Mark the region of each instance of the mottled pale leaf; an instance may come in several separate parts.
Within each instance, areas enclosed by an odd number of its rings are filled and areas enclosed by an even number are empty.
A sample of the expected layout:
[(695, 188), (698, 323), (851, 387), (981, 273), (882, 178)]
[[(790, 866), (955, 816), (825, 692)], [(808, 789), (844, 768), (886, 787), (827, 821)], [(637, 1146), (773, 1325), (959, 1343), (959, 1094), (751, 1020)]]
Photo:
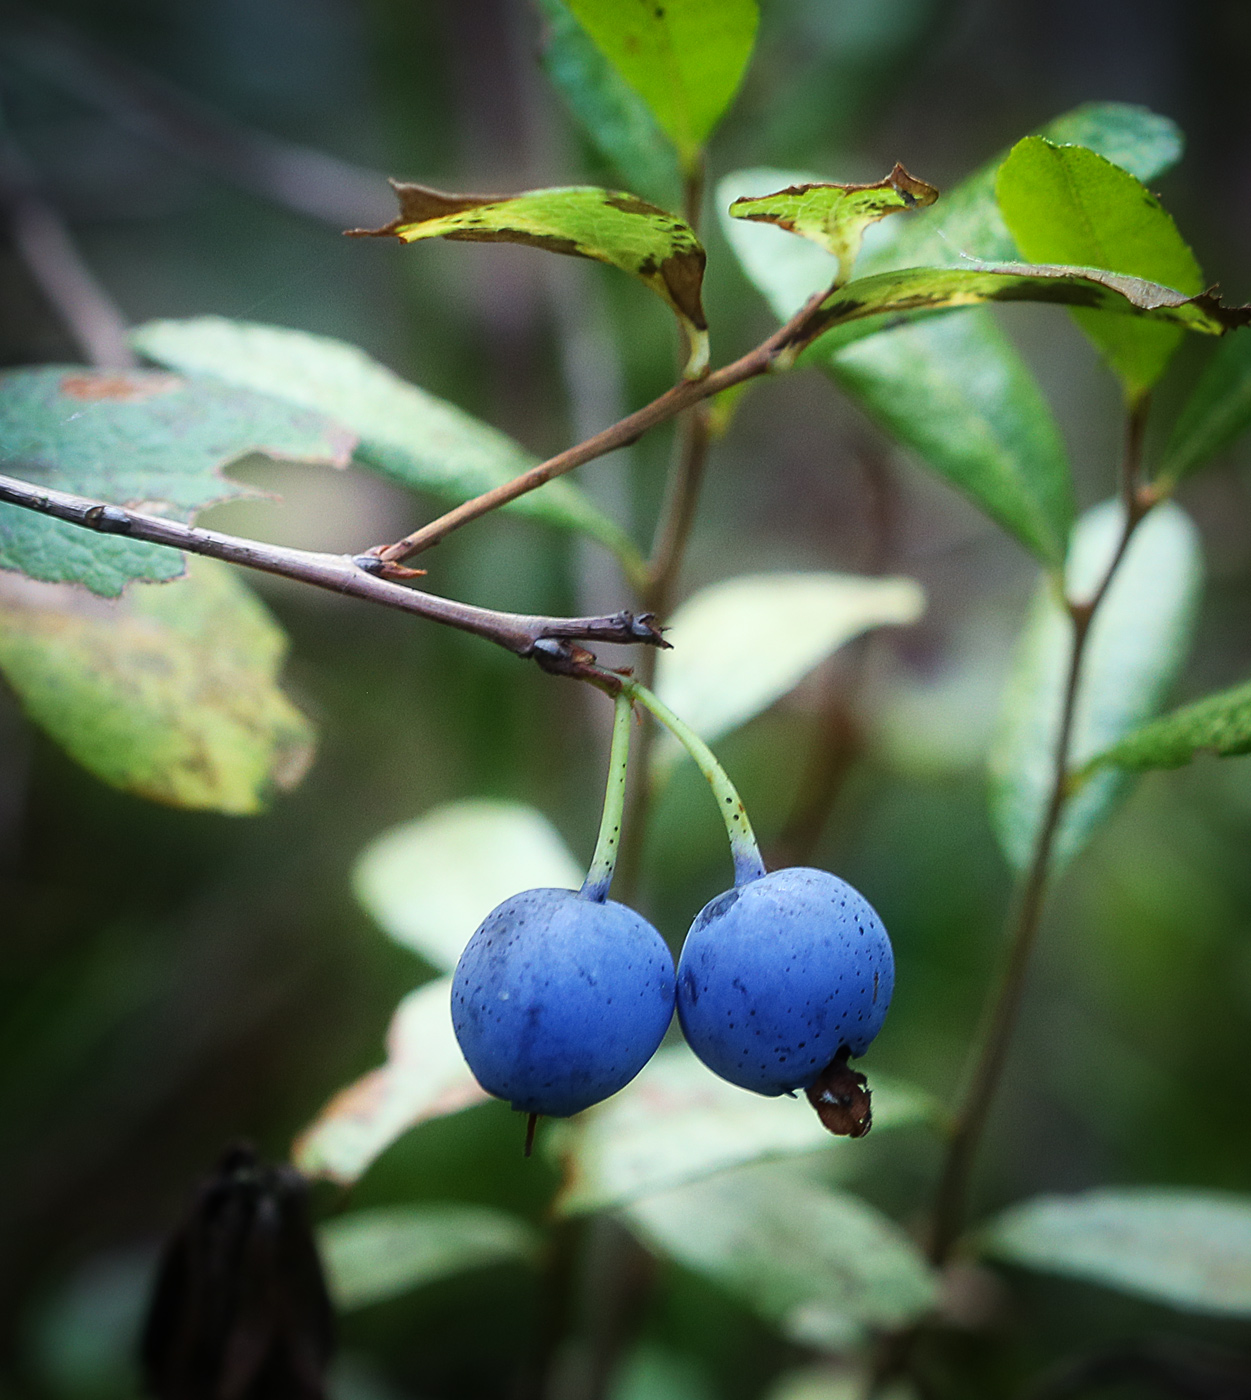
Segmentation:
[[(145, 371), (105, 372), (72, 367), (43, 367), (0, 374), (0, 472), (38, 485), (166, 515), (185, 522), (204, 506), (249, 493), (222, 475), (222, 468), (249, 453), (345, 465), (356, 440), (324, 415), (263, 394), (227, 386), (212, 378)], [(0, 569), (18, 570), (46, 582), (80, 582), (101, 596), (116, 597), (130, 579), (159, 580), (181, 576), (184, 561), (178, 551), (113, 535), (99, 535), (15, 506), (0, 505)]]
[(570, 10), (627, 83), (641, 96), (655, 119), (674, 144), (682, 161), (690, 166), (735, 95), (752, 54), (758, 20), (757, 0), (607, 0), (567, 0)]
[(1130, 733), (1118, 743), (1091, 761), (1090, 768), (1107, 765), (1134, 770), (1176, 768), (1189, 762), (1201, 754), (1229, 757), (1251, 753), (1251, 681), (1187, 705)]
[(690, 350), (686, 373), (692, 377), (706, 369), (708, 361), (707, 325), (700, 296), (707, 254), (686, 221), (630, 194), (586, 186), (547, 188), (510, 195), (452, 195), (416, 184), (392, 182), (400, 203), (400, 215), (379, 229), (353, 231), (365, 236), (395, 236), (407, 243), (437, 237), (453, 240), (518, 243), (603, 262), (635, 276), (658, 294), (673, 310), (687, 334)]
[(1251, 1198), (1215, 1192), (1168, 1188), (1117, 1188), (1093, 1191), (1074, 1197), (1041, 1197), (1005, 1211), (980, 1234), (985, 1252), (1026, 1267), (1086, 1280), (1187, 1311), (1244, 1318), (1251, 1317)]
[(309, 1176), (323, 1177), (348, 1185), (357, 1180), (386, 1148), (415, 1125), (488, 1101), (489, 1096), (479, 1087), (462, 1055), (451, 1024), (450, 976), (420, 986), (399, 1004), (387, 1033), (387, 1062), (336, 1094), (293, 1146), (293, 1162)]
[(357, 898), (391, 938), (417, 952), (437, 968), (453, 969), (468, 939), (490, 911), (513, 894), (535, 887), (579, 888), (585, 875), (557, 832), (540, 812), (527, 805), (488, 799), (470, 799), (441, 806), (376, 838), (359, 857), (352, 873)]
[(513, 1262), (533, 1263), (537, 1259), (540, 1242), (536, 1231), (522, 1219), (488, 1207), (459, 1204), (382, 1207), (336, 1216), (318, 1228), (318, 1243), (331, 1297), (340, 1310), (349, 1311), (398, 1296), (433, 1282), (480, 1267)]
[[(1017, 143), (1000, 168), (995, 184), (1000, 211), (1020, 251), (1033, 262), (1104, 268), (1167, 286), (1190, 296), (1203, 292), (1202, 274), (1192, 252), (1154, 195), (1134, 176), (1097, 153), (1078, 145), (1058, 145), (1035, 135)], [(1153, 386), (1182, 338), (1175, 328), (1133, 325), (1081, 308), (1073, 316), (1121, 380), (1129, 397), (1136, 398)]]
[(1226, 448), (1251, 426), (1251, 333), (1229, 336), (1216, 348), (1174, 425), (1158, 471), (1158, 482), (1164, 490), (1171, 490), (1179, 480)]
[(767, 1391), (764, 1400), (864, 1400), (870, 1395), (876, 1400), (919, 1400), (919, 1393), (911, 1381), (903, 1379), (881, 1383), (861, 1365), (831, 1365), (827, 1364), (784, 1373)]
[[(198, 372), (329, 414), (360, 438), (354, 461), (403, 485), (459, 504), (528, 470), (537, 460), (503, 434), (395, 375), (357, 348), (337, 340), (283, 328), (210, 317), (149, 322), (132, 332), (132, 344), (150, 359), (180, 370)], [(559, 479), (503, 507), (562, 527), (582, 530), (616, 552), (629, 569), (639, 567), (639, 552), (619, 528), (598, 511), (573, 484)]]
[(875, 626), (911, 624), (924, 611), (924, 594), (914, 581), (902, 578), (875, 578), (829, 573), (747, 575), (711, 586), (694, 595), (676, 611), (665, 634), (673, 649), (662, 654), (657, 673), (657, 690), (662, 699), (706, 740), (713, 740), (767, 708), (796, 685), (817, 664), (843, 644)]
[(825, 298), (811, 324), (814, 331), (825, 332), (805, 354), (818, 360), (837, 348), (872, 333), (874, 326), (858, 324), (880, 316), (923, 315), (996, 302), (1040, 302), (1087, 309), (1112, 319), (1158, 324), (1215, 336), (1251, 324), (1251, 307), (1224, 305), (1217, 296), (1207, 293), (1188, 295), (1158, 283), (1093, 267), (1024, 263), (973, 263), (961, 268), (908, 268), (855, 279)]
[[(612, 1207), (701, 1178), (726, 1168), (765, 1159), (822, 1151), (851, 1159), (860, 1146), (849, 1139), (831, 1137), (805, 1099), (764, 1098), (713, 1076), (683, 1043), (663, 1048), (629, 1086), (615, 1096), (549, 1133), (548, 1143), (565, 1164), (565, 1179), (555, 1207), (558, 1213), (572, 1215)], [(922, 1090), (872, 1074), (873, 1133), (934, 1120), (937, 1108)]]
[(71, 584), (40, 583), (14, 574), (0, 574), (0, 668), (28, 715), (81, 764), (109, 784), (169, 805), (239, 814), (259, 812), (275, 789), (290, 787), (301, 778), (312, 756), (312, 727), (277, 686), (287, 639), (259, 599), (225, 564), (192, 557), (186, 578), (159, 585), (132, 585), (120, 600), (101, 599)]
[(625, 81), (571, 13), (563, 0), (539, 0), (539, 9), (544, 21), (544, 40), (541, 58), (544, 68), (601, 155), (616, 168), (629, 188), (668, 207), (677, 207), (681, 196), (681, 176), (674, 148), (657, 125), (645, 102)]
[[(1188, 648), (1201, 585), (1202, 569), (1198, 531), (1180, 508), (1170, 503), (1153, 510), (1137, 529), (1093, 623), (1087, 646), (1071, 741), (1072, 766), (1080, 767), (1155, 713), (1181, 667)], [(1041, 581), (1018, 646), (1006, 689), (1001, 720), (990, 757), (992, 809), (997, 836), (1011, 863), (1019, 869), (1028, 865), (1040, 821), (1048, 803), (1071, 646), (1071, 625), (1049, 578)], [(1085, 514), (1077, 527), (1067, 567), (1069, 596), (1089, 598), (1106, 572), (1121, 536), (1123, 517), (1119, 504), (1108, 501)], [(1056, 858), (1062, 861), (1077, 852), (1123, 791), (1127, 778), (1120, 771), (1104, 769), (1089, 778), (1067, 804), (1056, 843)]]
[(653, 1248), (713, 1280), (799, 1343), (835, 1350), (855, 1344), (873, 1330), (895, 1330), (922, 1316), (935, 1303), (935, 1278), (916, 1246), (900, 1228), (856, 1196), (826, 1189), (777, 1163), (736, 1169), (633, 1202), (624, 1212), (628, 1224)]
[[(893, 435), (971, 498), (1046, 564), (1061, 563), (1073, 515), (1067, 459), (1056, 423), (1029, 370), (985, 310), (975, 308), (955, 317), (887, 329), (830, 355), (823, 365)], [(994, 200), (994, 180), (1006, 151), (912, 218), (879, 224), (871, 230), (858, 264), (862, 274), (896, 266), (965, 265), (967, 255), (998, 261), (1014, 257), (1016, 251)], [(1118, 104), (1086, 104), (1048, 124), (1041, 132), (1054, 141), (1077, 142), (1093, 148), (1145, 180), (1156, 176), (1179, 158), (1181, 141), (1176, 125), (1141, 108)], [(783, 320), (833, 281), (838, 264), (818, 246), (724, 217), (728, 239), (748, 274)], [(726, 205), (734, 197), (821, 178), (797, 172), (751, 171), (731, 176), (719, 186), (719, 204)]]
[(888, 176), (876, 183), (857, 185), (810, 183), (793, 185), (765, 195), (739, 197), (728, 208), (730, 218), (772, 224), (814, 242), (838, 260), (838, 283), (848, 280), (867, 229), (889, 215), (930, 205), (938, 198), (938, 189), (910, 175), (898, 162)]

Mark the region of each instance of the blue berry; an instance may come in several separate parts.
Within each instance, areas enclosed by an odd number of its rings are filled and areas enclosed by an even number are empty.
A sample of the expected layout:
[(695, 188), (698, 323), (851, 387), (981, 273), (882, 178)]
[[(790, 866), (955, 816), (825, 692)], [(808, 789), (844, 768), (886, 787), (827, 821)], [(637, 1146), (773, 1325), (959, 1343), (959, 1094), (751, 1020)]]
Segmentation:
[(890, 941), (876, 912), (854, 888), (829, 872), (794, 866), (755, 879), (710, 901), (692, 924), (678, 965), (677, 1010), (688, 1043), (709, 1069), (730, 1082), (768, 1096), (809, 1087), (844, 1046), (854, 1055), (862, 1054), (881, 1028), (893, 992), (894, 968)]
[(672, 1018), (675, 996), (674, 959), (657, 931), (634, 911), (616, 902), (590, 899), (570, 890), (539, 888), (510, 897), (489, 914), (463, 951), (452, 981), (452, 1016), (456, 1035), (469, 1066), (484, 1089), (525, 1112), (560, 1117), (574, 1114), (623, 1088), (653, 1056)]

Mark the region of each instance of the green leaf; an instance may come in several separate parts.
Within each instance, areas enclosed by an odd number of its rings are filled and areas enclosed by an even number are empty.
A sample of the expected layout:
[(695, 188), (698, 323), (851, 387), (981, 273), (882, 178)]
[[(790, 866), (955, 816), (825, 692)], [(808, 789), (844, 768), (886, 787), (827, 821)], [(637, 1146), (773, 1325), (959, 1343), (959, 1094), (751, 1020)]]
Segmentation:
[(328, 1220), (318, 1228), (319, 1246), (332, 1299), (340, 1310), (349, 1311), (405, 1294), (414, 1289), (479, 1267), (516, 1262), (531, 1264), (537, 1261), (540, 1241), (535, 1230), (524, 1221), (503, 1212), (480, 1206), (450, 1204), (384, 1207), (354, 1212)]
[(13, 574), (0, 575), (0, 667), (28, 715), (83, 766), (112, 786), (170, 805), (239, 814), (260, 812), (275, 788), (289, 788), (299, 781), (312, 758), (312, 727), (277, 686), (287, 640), (262, 603), (227, 565), (192, 557), (187, 578), (163, 585), (133, 585), (120, 600), (104, 600), (71, 585), (41, 583)]
[(1201, 754), (1229, 757), (1251, 753), (1251, 681), (1203, 698), (1132, 732), (1111, 748), (1092, 759), (1087, 766), (1088, 771), (1106, 765), (1135, 770), (1176, 768), (1188, 763)]
[[(1202, 275), (1193, 254), (1162, 207), (1140, 180), (1102, 156), (1081, 146), (1058, 145), (1035, 135), (1016, 144), (998, 172), (996, 190), (1000, 210), (1021, 252), (1033, 262), (1103, 268), (1167, 286), (1189, 296), (1203, 292)], [(1073, 316), (1121, 380), (1130, 399), (1137, 399), (1159, 379), (1181, 339), (1173, 328), (1133, 326), (1095, 312), (1076, 310)]]
[(668, 207), (677, 207), (681, 197), (681, 175), (673, 147), (657, 125), (645, 103), (621, 77), (561, 0), (539, 0), (539, 10), (546, 24), (541, 59), (545, 70), (602, 156), (619, 171), (628, 187)]
[[(4, 471), (31, 483), (189, 521), (198, 509), (251, 492), (221, 475), (223, 467), (251, 453), (345, 465), (356, 440), (323, 415), (259, 393), (227, 387), (210, 378), (143, 371), (108, 372), (61, 366), (11, 371), (0, 376), (0, 428)], [(101, 596), (116, 597), (130, 579), (165, 580), (183, 574), (183, 558), (178, 551), (113, 535), (101, 535), (13, 506), (0, 506), (0, 569), (17, 570), (47, 582), (79, 582)]]
[(812, 241), (838, 260), (837, 284), (848, 281), (867, 228), (889, 215), (930, 205), (938, 198), (938, 189), (911, 176), (898, 162), (888, 176), (875, 184), (853, 185), (810, 183), (792, 185), (768, 195), (739, 197), (728, 208), (729, 217), (774, 225)]
[(1014, 1207), (996, 1218), (981, 1234), (984, 1251), (1024, 1267), (1083, 1279), (1187, 1311), (1223, 1316), (1251, 1317), (1251, 1198), (1215, 1192), (1166, 1188), (1118, 1188), (1093, 1191), (1074, 1197), (1041, 1197)]
[(692, 1356), (644, 1342), (635, 1346), (619, 1365), (607, 1395), (607, 1400), (716, 1400), (716, 1391), (704, 1366)]
[(358, 1180), (377, 1157), (407, 1131), (423, 1122), (452, 1114), (487, 1101), (489, 1097), (478, 1085), (462, 1056), (451, 1022), (450, 976), (425, 984), (407, 996), (398, 1006), (387, 1034), (387, 1061), (335, 1095), (293, 1145), (292, 1160), (303, 1173), (348, 1185)]
[(924, 611), (924, 596), (918, 584), (906, 578), (873, 578), (833, 573), (781, 573), (732, 578), (702, 590), (679, 607), (665, 633), (672, 650), (663, 653), (658, 664), (657, 692), (668, 705), (705, 740), (712, 741), (769, 707), (834, 650), (866, 631), (882, 625), (909, 625)]
[[(663, 1048), (627, 1088), (573, 1120), (556, 1125), (547, 1142), (565, 1165), (565, 1179), (554, 1207), (558, 1214), (575, 1215), (617, 1206), (709, 1175), (725, 1168), (771, 1158), (818, 1152), (848, 1159), (860, 1149), (849, 1139), (831, 1137), (806, 1101), (764, 1098), (714, 1077), (683, 1043)], [(921, 1090), (873, 1075), (873, 1132), (934, 1121), (937, 1107)]]
[(765, 1394), (764, 1400), (862, 1400), (871, 1395), (874, 1400), (919, 1400), (919, 1393), (910, 1381), (903, 1379), (881, 1384), (862, 1363), (858, 1366), (840, 1365), (814, 1366), (783, 1373)]
[(438, 969), (452, 970), (469, 938), (489, 912), (509, 896), (534, 887), (579, 889), (585, 874), (547, 818), (530, 806), (497, 800), (469, 799), (437, 807), (419, 819), (397, 826), (374, 840), (358, 858), (353, 871), (353, 886), (358, 900), (390, 937), (415, 951)]
[(927, 1313), (936, 1300), (935, 1278), (915, 1245), (899, 1227), (854, 1195), (824, 1189), (782, 1164), (767, 1164), (723, 1172), (711, 1178), (646, 1197), (625, 1208), (625, 1220), (652, 1247), (719, 1284), (799, 1343), (833, 1351), (856, 1344), (872, 1329), (895, 1330)]
[[(282, 328), (211, 317), (147, 322), (130, 334), (135, 348), (158, 363), (204, 374), (330, 414), (359, 436), (355, 462), (401, 484), (458, 504), (521, 474), (537, 461), (505, 435), (393, 374), (357, 348), (330, 338)], [(581, 530), (614, 551), (631, 573), (643, 568), (639, 552), (621, 529), (600, 513), (572, 483), (558, 479), (502, 508), (563, 527)]]
[[(1088, 640), (1071, 738), (1072, 767), (1078, 768), (1154, 714), (1180, 669), (1188, 648), (1201, 586), (1202, 567), (1198, 532), (1179, 506), (1168, 504), (1153, 509), (1136, 531), (1096, 615)], [(1000, 725), (990, 756), (992, 813), (997, 834), (1009, 861), (1019, 870), (1027, 866), (1048, 801), (1071, 648), (1072, 629), (1067, 612), (1057, 600), (1052, 579), (1043, 577), (1018, 645), (1006, 688)], [(1067, 585), (1071, 598), (1090, 598), (1112, 559), (1123, 530), (1123, 513), (1117, 502), (1107, 502), (1086, 513), (1077, 526), (1067, 566)], [(1056, 841), (1055, 859), (1061, 863), (1079, 850), (1125, 789), (1125, 774), (1104, 770), (1092, 776), (1068, 802)]]
[(1227, 338), (1216, 348), (1174, 425), (1158, 471), (1157, 482), (1162, 491), (1170, 492), (1182, 478), (1224, 449), (1251, 426), (1251, 335), (1235, 335)]
[(406, 243), (437, 237), (455, 240), (517, 243), (602, 262), (631, 274), (657, 293), (673, 309), (689, 341), (686, 377), (696, 377), (708, 367), (707, 324), (700, 297), (707, 253), (686, 221), (630, 194), (586, 186), (547, 188), (510, 195), (455, 195), (416, 184), (392, 181), (402, 211), (393, 221), (375, 230), (352, 230), (359, 236), (396, 236)]
[(753, 49), (758, 21), (757, 0), (618, 0), (566, 0), (570, 10), (611, 64), (640, 96), (689, 169), (697, 160), (701, 149), (738, 90)]
[[(1033, 377), (986, 310), (974, 308), (955, 318), (878, 331), (872, 338), (831, 353), (823, 365), (894, 436), (965, 493), (1046, 564), (1060, 565), (1073, 515), (1068, 465), (1058, 427)], [(912, 218), (876, 225), (859, 260), (862, 272), (916, 264), (966, 266), (966, 254), (999, 261), (1012, 258), (1016, 251), (994, 200), (995, 178), (1006, 151)], [(1176, 125), (1141, 108), (1118, 104), (1087, 104), (1041, 128), (1051, 140), (1088, 145), (1145, 180), (1158, 175), (1179, 157), (1181, 142)], [(783, 321), (833, 281), (838, 266), (830, 256), (810, 243), (784, 239), (770, 229), (728, 220), (724, 230), (743, 267)], [(753, 171), (731, 176), (719, 186), (719, 201), (819, 178), (796, 172)]]
[(864, 339), (832, 356), (825, 367), (886, 431), (913, 448), (935, 470), (1044, 563), (1057, 568), (1062, 562), (1074, 511), (1068, 462), (1058, 427), (1032, 375), (990, 313), (975, 311), (922, 324), (909, 324)]

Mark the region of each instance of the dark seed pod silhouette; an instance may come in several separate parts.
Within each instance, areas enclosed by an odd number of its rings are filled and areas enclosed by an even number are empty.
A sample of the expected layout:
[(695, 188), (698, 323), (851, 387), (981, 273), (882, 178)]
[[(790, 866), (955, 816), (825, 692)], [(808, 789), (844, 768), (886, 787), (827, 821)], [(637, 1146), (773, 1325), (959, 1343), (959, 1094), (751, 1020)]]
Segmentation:
[(156, 1400), (325, 1400), (325, 1372), (334, 1350), (334, 1318), (310, 1224), (305, 1180), (293, 1168), (262, 1164), (251, 1146), (229, 1148), (200, 1189), (186, 1217), (166, 1242), (141, 1342), (141, 1359), (148, 1393)]

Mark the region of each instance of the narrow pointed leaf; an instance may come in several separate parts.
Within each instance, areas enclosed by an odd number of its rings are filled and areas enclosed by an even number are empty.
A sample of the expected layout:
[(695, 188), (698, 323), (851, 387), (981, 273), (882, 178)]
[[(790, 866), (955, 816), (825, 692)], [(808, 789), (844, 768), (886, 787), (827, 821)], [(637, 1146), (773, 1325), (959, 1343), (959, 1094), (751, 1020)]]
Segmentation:
[[(1201, 585), (1202, 567), (1197, 530), (1180, 508), (1171, 504), (1156, 508), (1138, 527), (1096, 616), (1087, 645), (1071, 741), (1072, 767), (1080, 767), (1154, 714), (1181, 667), (1188, 648)], [(1048, 800), (1071, 647), (1069, 616), (1056, 599), (1053, 579), (1042, 579), (1009, 676), (999, 729), (990, 755), (992, 812), (999, 841), (1013, 867), (1026, 867)], [(1067, 569), (1070, 596), (1090, 597), (1110, 562), (1123, 529), (1121, 508), (1109, 501), (1087, 513), (1077, 527)], [(1058, 863), (1076, 854), (1125, 789), (1126, 775), (1104, 769), (1089, 778), (1067, 804), (1055, 848)]]
[(872, 1330), (895, 1330), (922, 1316), (937, 1301), (934, 1276), (914, 1243), (898, 1226), (857, 1197), (818, 1186), (783, 1164), (766, 1164), (723, 1172), (711, 1178), (645, 1197), (625, 1208), (625, 1221), (653, 1248), (720, 1285), (797, 1342), (836, 1351), (863, 1341)]
[(1089, 762), (1088, 771), (1107, 765), (1133, 770), (1179, 768), (1201, 754), (1229, 757), (1251, 753), (1251, 681), (1187, 705), (1130, 733), (1118, 743)]
[(838, 260), (840, 284), (849, 278), (867, 227), (892, 214), (932, 205), (938, 197), (938, 189), (912, 176), (898, 162), (888, 176), (875, 184), (855, 185), (812, 183), (792, 185), (768, 195), (738, 198), (729, 206), (729, 217), (775, 225), (814, 242)]
[(118, 601), (98, 598), (73, 585), (40, 583), (12, 574), (0, 574), (0, 668), (29, 717), (87, 769), (111, 785), (169, 805), (241, 815), (260, 811), (275, 791), (298, 783), (312, 758), (312, 726), (279, 689), (278, 676), (286, 649), (286, 637), (257, 597), (226, 565), (193, 557), (186, 578), (162, 585), (134, 585)]
[(532, 806), (495, 800), (472, 799), (439, 806), (417, 820), (396, 826), (373, 841), (359, 857), (353, 871), (353, 886), (359, 901), (393, 940), (418, 952), (435, 967), (451, 971), (472, 933), (491, 910), (510, 896), (533, 887), (579, 888), (585, 874), (555, 830)]
[[(849, 1138), (831, 1138), (806, 1100), (763, 1097), (737, 1087), (710, 1073), (687, 1046), (680, 1044), (662, 1049), (627, 1088), (549, 1134), (547, 1143), (565, 1164), (565, 1180), (554, 1207), (558, 1214), (575, 1215), (612, 1207), (707, 1176), (730, 1166), (819, 1151), (840, 1159), (859, 1150)], [(873, 1133), (936, 1121), (937, 1107), (922, 1090), (873, 1074)]]
[[(973, 308), (958, 316), (883, 330), (874, 322), (874, 335), (828, 355), (822, 366), (890, 432), (983, 509), (1047, 565), (1061, 564), (1073, 514), (1068, 464), (1057, 425), (1030, 371), (986, 309)], [(1006, 151), (942, 196), (938, 203), (906, 220), (890, 220), (875, 227), (858, 263), (862, 275), (896, 266), (967, 266), (968, 256), (1005, 261), (1017, 252), (993, 198), (995, 177)], [(1118, 104), (1088, 104), (1060, 117), (1041, 129), (1052, 140), (1088, 145), (1144, 179), (1153, 178), (1178, 159), (1181, 135), (1173, 123), (1142, 108)], [(724, 218), (726, 235), (748, 274), (784, 320), (835, 279), (837, 262), (811, 242), (784, 239), (767, 229)], [(729, 177), (719, 188), (719, 201), (819, 178), (795, 172), (755, 171)]]
[(1189, 1312), (1241, 1318), (1251, 1318), (1251, 1197), (1223, 1193), (1169, 1188), (1111, 1188), (1069, 1197), (1040, 1197), (1004, 1211), (981, 1232), (980, 1245), (986, 1253), (1024, 1267), (1085, 1280)]
[(387, 1062), (337, 1093), (293, 1145), (292, 1159), (302, 1172), (350, 1186), (391, 1144), (416, 1125), (487, 1102), (489, 1097), (473, 1077), (456, 1041), (451, 1019), (451, 977), (442, 977), (424, 985), (401, 1000), (387, 1033)]
[(1251, 334), (1227, 337), (1215, 350), (1177, 420), (1168, 441), (1158, 472), (1158, 484), (1166, 491), (1171, 491), (1181, 479), (1226, 448), (1251, 426)]
[[(1134, 176), (1097, 153), (1080, 146), (1058, 145), (1035, 135), (1016, 144), (999, 170), (995, 188), (1000, 209), (1020, 251), (1033, 262), (1103, 268), (1170, 287), (1190, 297), (1204, 291), (1199, 265), (1172, 220), (1149, 190)], [(1168, 327), (1130, 325), (1096, 311), (1075, 310), (1074, 317), (1122, 381), (1128, 395), (1136, 399), (1156, 382), (1180, 342), (1180, 332)]]
[(673, 143), (683, 164), (690, 167), (735, 95), (752, 54), (759, 15), (755, 0), (610, 0), (566, 0), (570, 10), (614, 68), (647, 105), (657, 123)]
[(602, 157), (612, 164), (630, 188), (666, 207), (679, 207), (682, 184), (676, 153), (641, 97), (629, 86), (571, 13), (564, 0), (539, 0), (539, 10), (544, 20), (543, 67)]
[(354, 230), (361, 236), (396, 236), (407, 243), (435, 237), (469, 241), (518, 243), (608, 263), (642, 280), (672, 308), (686, 333), (691, 348), (686, 373), (692, 377), (706, 369), (708, 361), (707, 324), (700, 300), (706, 253), (690, 226), (678, 217), (629, 194), (586, 186), (541, 189), (513, 195), (454, 195), (411, 183), (392, 182), (402, 210), (393, 221), (376, 230)]
[[(222, 475), (229, 463), (256, 451), (279, 457), (345, 466), (355, 442), (352, 434), (320, 412), (253, 391), (228, 387), (212, 377), (143, 371), (105, 372), (74, 367), (43, 367), (0, 374), (0, 471), (31, 483), (189, 521), (200, 508), (252, 492)], [(0, 505), (0, 569), (18, 570), (46, 582), (79, 582), (101, 596), (116, 597), (131, 579), (166, 580), (183, 574), (183, 556), (176, 550), (85, 530), (14, 506)]]
[(476, 1268), (506, 1263), (535, 1263), (541, 1246), (537, 1232), (522, 1219), (488, 1207), (462, 1204), (439, 1204), (418, 1206), (390, 1206), (352, 1212), (329, 1219), (318, 1228), (318, 1244), (330, 1293), (338, 1309), (351, 1311)]
[(663, 653), (657, 669), (657, 692), (704, 740), (712, 741), (769, 707), (836, 649), (867, 630), (883, 625), (906, 625), (916, 621), (924, 610), (924, 596), (918, 584), (906, 578), (872, 578), (832, 573), (785, 573), (738, 577), (711, 586), (688, 599), (674, 614), (665, 636), (672, 649)]
[[(132, 332), (132, 342), (141, 353), (159, 363), (259, 391), (298, 406), (320, 409), (350, 429), (360, 441), (353, 460), (359, 465), (406, 486), (458, 503), (506, 482), (534, 465), (537, 460), (505, 435), (400, 378), (354, 346), (329, 338), (283, 328), (212, 317), (149, 322)], [(558, 479), (502, 508), (586, 533), (614, 551), (630, 572), (643, 566), (637, 549), (620, 528), (597, 510), (571, 482)]]

